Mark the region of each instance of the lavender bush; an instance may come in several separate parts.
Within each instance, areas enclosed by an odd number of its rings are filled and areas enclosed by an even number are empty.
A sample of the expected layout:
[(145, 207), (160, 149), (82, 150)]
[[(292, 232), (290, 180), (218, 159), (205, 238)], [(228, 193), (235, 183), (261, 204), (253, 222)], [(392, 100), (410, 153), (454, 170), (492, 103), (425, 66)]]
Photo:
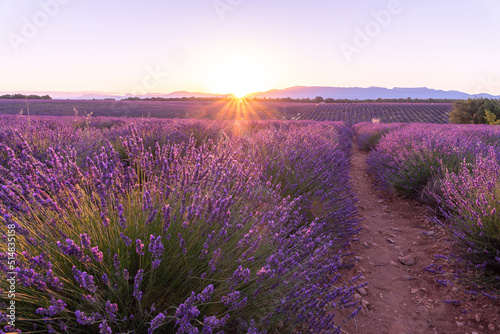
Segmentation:
[[(264, 167), (263, 171), (265, 179), (270, 178), (272, 183), (277, 186), (282, 197), (289, 197), (299, 202), (304, 215), (310, 219), (318, 218), (318, 224), (324, 225), (323, 230), (328, 231), (332, 241), (338, 248), (345, 246), (344, 242), (349, 242), (356, 229), (357, 222), (355, 205), (356, 201), (350, 188), (348, 174), (350, 165), (348, 157), (350, 147), (344, 142), (350, 138), (341, 137), (334, 126), (338, 126), (344, 132), (343, 124), (328, 123), (317, 124), (300, 127), (300, 121), (295, 129), (291, 128), (286, 131), (261, 131), (254, 135), (250, 145), (256, 153), (255, 159)], [(244, 154), (252, 154), (243, 150)]]
[(377, 186), (384, 191), (394, 192), (408, 196), (419, 197), (426, 187), (439, 187), (439, 181), (444, 175), (444, 169), (457, 173), (461, 169), (462, 163), (472, 163), (477, 155), (486, 153), (490, 144), (498, 145), (498, 136), (485, 126), (430, 125), (424, 124), (412, 124), (387, 134), (375, 149), (371, 152), (367, 161), (370, 173), (374, 176)]
[[(66, 143), (49, 131), (37, 134), (44, 145), (36, 145), (22, 129), (23, 120), (15, 124), (0, 124), (2, 160), (0, 168), (0, 219), (2, 223), (1, 266), (5, 276), (0, 282), (5, 302), (9, 277), (16, 280), (16, 324), (9, 328), (7, 313), (0, 313), (5, 331), (131, 333), (292, 332), (340, 332), (341, 321), (334, 313), (337, 309), (352, 308), (352, 317), (360, 310), (353, 298), (357, 278), (343, 277), (340, 270), (346, 266), (346, 247), (356, 230), (354, 199), (348, 183), (346, 146), (340, 145), (335, 127), (342, 128), (340, 124), (329, 126), (248, 123), (249, 131), (230, 133), (228, 123), (169, 121), (155, 125), (153, 121), (127, 122), (109, 127), (74, 127), (69, 120), (58, 121), (54, 131), (68, 134), (73, 140)], [(16, 236), (16, 253), (9, 254), (7, 236), (13, 232)], [(50, 127), (51, 120), (33, 118), (36, 127)], [(260, 151), (251, 150), (255, 143), (261, 143)], [(281, 171), (276, 161), (284, 163)], [(12, 254), (16, 261), (8, 262)], [(328, 181), (320, 185), (316, 180)]]
[(495, 150), (491, 147), (488, 154), (479, 156), (472, 166), (463, 165), (459, 174), (447, 172), (441, 184), (442, 193), (434, 194), (441, 207), (441, 211), (452, 231), (456, 245), (462, 250), (462, 258), (480, 273), (482, 282), (500, 292), (500, 215), (500, 167)]

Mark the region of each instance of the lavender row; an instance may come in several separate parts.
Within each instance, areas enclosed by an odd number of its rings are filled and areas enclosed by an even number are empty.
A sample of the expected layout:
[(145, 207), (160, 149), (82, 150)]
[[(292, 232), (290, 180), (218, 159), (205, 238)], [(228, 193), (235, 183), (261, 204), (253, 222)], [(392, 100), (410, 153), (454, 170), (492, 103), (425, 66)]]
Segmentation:
[(374, 118), (379, 119), (383, 122), (400, 122), (407, 123), (416, 122), (444, 124), (448, 123), (449, 115), (452, 110), (452, 103), (305, 103), (257, 101), (250, 98), (241, 102), (237, 100), (211, 101), (147, 101), (73, 100), (30, 100), (28, 106), (25, 100), (0, 100), (0, 114), (25, 115), (29, 114), (40, 116), (55, 116), (59, 117), (70, 116), (76, 113), (84, 118), (86, 114), (102, 117), (106, 116), (134, 118), (148, 117), (159, 118), (194, 118), (217, 119), (277, 119), (300, 120), (329, 121), (343, 121), (350, 125), (370, 121)]
[[(479, 125), (439, 125), (411, 124), (386, 133), (367, 159), (369, 171), (373, 176), (378, 187), (382, 190), (422, 199), (436, 209), (439, 216), (444, 218), (445, 223), (453, 234), (455, 243), (461, 250), (460, 258), (474, 270), (481, 273), (482, 281), (499, 293), (500, 289), (500, 221), (498, 217), (498, 194), (500, 194), (499, 164), (500, 154), (500, 130), (497, 126)], [(378, 125), (364, 126), (365, 133), (378, 131)]]
[(360, 150), (367, 152), (375, 148), (384, 135), (393, 130), (397, 129), (401, 127), (410, 124), (408, 123), (381, 123), (375, 120), (372, 122), (364, 122), (358, 123), (352, 126), (352, 129), (355, 134), (356, 140), (357, 145)]
[[(498, 148), (490, 147), (489, 152), (479, 155), (472, 166), (464, 164), (458, 173), (447, 172), (441, 182), (440, 191), (431, 193), (440, 205), (440, 213), (446, 220), (453, 234), (455, 243), (463, 251), (459, 258), (476, 274), (464, 278), (474, 284), (478, 283), (493, 288), (494, 292), (487, 296), (496, 299), (500, 298), (500, 168)], [(479, 280), (474, 276), (480, 276)]]
[(343, 121), (350, 125), (352, 125), (362, 122), (368, 122), (374, 119), (378, 119), (384, 123), (393, 123), (397, 122), (406, 123), (416, 122), (444, 124), (448, 123), (448, 116), (452, 109), (452, 105), (447, 103), (386, 103), (324, 103), (322, 104), (296, 105), (287, 107), (283, 110), (283, 114), (287, 119), (298, 120), (304, 120), (309, 119), (319, 121)]
[(444, 175), (446, 171), (457, 173), (463, 164), (473, 163), (478, 155), (487, 153), (490, 146), (496, 147), (500, 144), (498, 130), (482, 125), (474, 126), (468, 125), (445, 125), (411, 124), (388, 133), (384, 136), (375, 149), (371, 153), (367, 161), (370, 173), (375, 177), (378, 186), (382, 189), (388, 191), (394, 191), (401, 194), (416, 197), (420, 196), (425, 188), (439, 187), (439, 181)]
[[(2, 224), (1, 265), (5, 277), (16, 281), (16, 323), (10, 328), (8, 314), (2, 311), (0, 317), (6, 331), (130, 333), (211, 333), (224, 332), (259, 333), (283, 331), (312, 332), (339, 332), (343, 320), (334, 314), (340, 309), (352, 308), (350, 318), (360, 310), (353, 298), (357, 277), (343, 277), (339, 271), (350, 263), (346, 247), (357, 232), (355, 201), (348, 180), (348, 142), (338, 133), (349, 134), (345, 124), (258, 122), (159, 121), (149, 120), (133, 122), (116, 119), (92, 119), (82, 126), (69, 119), (10, 117), (0, 121), (0, 207)], [(3, 301), (8, 302), (9, 280), (1, 279)], [(8, 248), (8, 234), (15, 235), (15, 255)]]

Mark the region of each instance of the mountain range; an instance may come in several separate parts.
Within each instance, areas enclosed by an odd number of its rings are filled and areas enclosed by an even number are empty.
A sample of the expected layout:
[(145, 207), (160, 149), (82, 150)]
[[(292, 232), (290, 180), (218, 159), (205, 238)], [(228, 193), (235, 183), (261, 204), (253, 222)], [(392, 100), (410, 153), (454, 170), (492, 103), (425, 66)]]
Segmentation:
[[(405, 99), (409, 97), (413, 99), (456, 99), (481, 98), (500, 99), (500, 96), (483, 93), (479, 94), (470, 94), (463, 92), (453, 90), (449, 91), (439, 90), (424, 87), (416, 88), (401, 88), (397, 87), (393, 88), (373, 87), (364, 88), (356, 87), (336, 87), (314, 86), (295, 86), (283, 89), (274, 89), (263, 92), (258, 92), (250, 94), (246, 97), (253, 98), (291, 98), (295, 99), (306, 98), (314, 98), (320, 96), (324, 98), (360, 100), (369, 99)], [(24, 94), (50, 95), (54, 99), (121, 99), (133, 96), (135, 95), (126, 94), (95, 92), (18, 92)], [(229, 97), (233, 94), (214, 94), (197, 92), (179, 91), (168, 93), (150, 93), (139, 96), (140, 98), (155, 97), (171, 98), (190, 97)], [(1, 95), (10, 93), (0, 93)]]
[(332, 87), (310, 86), (296, 86), (280, 90), (275, 89), (264, 92), (250, 94), (249, 97), (254, 97), (261, 98), (265, 97), (270, 98), (284, 98), (288, 97), (296, 99), (299, 98), (313, 98), (320, 96), (324, 98), (360, 100), (369, 99), (376, 99), (380, 98), (385, 99), (405, 99), (409, 97), (413, 99), (427, 99), (431, 98), (438, 99), (453, 99), (482, 98), (498, 99), (500, 96), (494, 96), (490, 94), (470, 94), (454, 90), (448, 91), (432, 89), (424, 87), (418, 88), (402, 88), (396, 87), (391, 89), (380, 87), (370, 87), (366, 88), (352, 87)]

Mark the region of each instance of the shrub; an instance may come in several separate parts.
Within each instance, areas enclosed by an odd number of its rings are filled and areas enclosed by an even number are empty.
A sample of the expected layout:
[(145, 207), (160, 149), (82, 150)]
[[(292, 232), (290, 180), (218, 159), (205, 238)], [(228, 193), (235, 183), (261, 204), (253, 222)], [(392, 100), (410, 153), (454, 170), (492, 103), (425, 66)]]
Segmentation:
[[(272, 183), (277, 186), (282, 197), (289, 197), (299, 202), (303, 213), (310, 219), (319, 218), (318, 223), (324, 225), (323, 229), (328, 232), (330, 240), (335, 240), (334, 248), (342, 248), (357, 230), (355, 202), (348, 178), (350, 164), (348, 158), (348, 147), (339, 140), (335, 129), (331, 128), (327, 131), (323, 130), (323, 124), (300, 127), (300, 126), (284, 131), (267, 130), (256, 133), (251, 139), (250, 145), (246, 146), (256, 155), (253, 159), (263, 165), (263, 173), (264, 179), (270, 178)], [(252, 153), (244, 150), (240, 150), (246, 155)]]
[(456, 102), (453, 104), (453, 108), (449, 116), (450, 123), (465, 124), (488, 124), (486, 111), (488, 111), (496, 117), (496, 118), (500, 118), (500, 105), (498, 101), (484, 98), (478, 99), (473, 99), (469, 98), (469, 99), (461, 101)]
[(444, 169), (453, 172), (458, 173), (463, 163), (472, 163), (478, 154), (487, 152), (488, 146), (484, 141), (492, 141), (493, 137), (498, 139), (498, 135), (494, 135), (483, 127), (465, 127), (442, 125), (432, 125), (414, 124), (387, 134), (379, 144), (376, 150), (371, 152), (368, 159), (369, 171), (374, 177), (379, 188), (385, 191), (393, 191), (400, 194), (415, 197), (419, 197), (428, 184), (438, 182), (444, 175)]
[(441, 205), (441, 212), (447, 220), (447, 224), (453, 233), (455, 241), (462, 251), (462, 256), (483, 274), (483, 282), (496, 289), (500, 295), (500, 218), (499, 214), (500, 210), (500, 167), (498, 160), (497, 153), (491, 148), (487, 155), (479, 155), (472, 168), (464, 164), (458, 174), (447, 172), (441, 184), (442, 194), (434, 194)]

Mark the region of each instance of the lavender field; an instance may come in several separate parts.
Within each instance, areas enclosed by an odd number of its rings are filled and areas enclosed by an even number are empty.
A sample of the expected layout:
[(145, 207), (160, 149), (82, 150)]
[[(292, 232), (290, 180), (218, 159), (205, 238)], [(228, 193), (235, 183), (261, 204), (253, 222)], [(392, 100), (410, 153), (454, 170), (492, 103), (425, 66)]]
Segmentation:
[(364, 284), (348, 274), (354, 260), (347, 249), (359, 229), (354, 197), (348, 179), (349, 164), (350, 130), (343, 122), (218, 122), (187, 120), (150, 120), (137, 121), (97, 118), (82, 124), (70, 118), (3, 116), (0, 120), (0, 204), (3, 241), (1, 248), (3, 293), (15, 293), (16, 323), (9, 323), (7, 304), (0, 315), (4, 331), (82, 333), (202, 333), (228, 332), (258, 333), (299, 330), (305, 332), (339, 332), (343, 321), (355, 315), (360, 308), (353, 298), (354, 289)]
[[(3, 241), (0, 246), (2, 294), (14, 294), (16, 321), (12, 323), (5, 302), (0, 315), (4, 332), (105, 333), (274, 333), (279, 332), (336, 333), (363, 308), (354, 293), (368, 283), (350, 270), (357, 263), (351, 248), (360, 230), (360, 220), (349, 176), (352, 141), (370, 153), (367, 162), (376, 187), (382, 191), (420, 199), (435, 210), (434, 222), (449, 229), (457, 250), (454, 259), (474, 272), (474, 282), (483, 295), (497, 300), (500, 288), (500, 222), (498, 217), (500, 188), (500, 130), (493, 126), (387, 123), (359, 123), (351, 128), (344, 122), (288, 121), (218, 121), (141, 118), (18, 116), (0, 116), (0, 216)], [(464, 272), (449, 278), (439, 267), (424, 268), (439, 276), (440, 285), (472, 278)]]
[(342, 121), (350, 125), (362, 122), (369, 122), (373, 119), (379, 119), (382, 123), (401, 122), (414, 122), (444, 124), (448, 123), (449, 115), (452, 109), (452, 103), (319, 103), (273, 102), (245, 99), (241, 100), (199, 101), (166, 101), (92, 100), (29, 100), (27, 105), (25, 100), (0, 100), (0, 114), (18, 115), (21, 111), (26, 115), (29, 111), (31, 115), (54, 116), (74, 116), (76, 108), (80, 116), (92, 113), (93, 116), (120, 117), (185, 118), (197, 118), (214, 120), (241, 119), (263, 120), (267, 119), (290, 120)]

